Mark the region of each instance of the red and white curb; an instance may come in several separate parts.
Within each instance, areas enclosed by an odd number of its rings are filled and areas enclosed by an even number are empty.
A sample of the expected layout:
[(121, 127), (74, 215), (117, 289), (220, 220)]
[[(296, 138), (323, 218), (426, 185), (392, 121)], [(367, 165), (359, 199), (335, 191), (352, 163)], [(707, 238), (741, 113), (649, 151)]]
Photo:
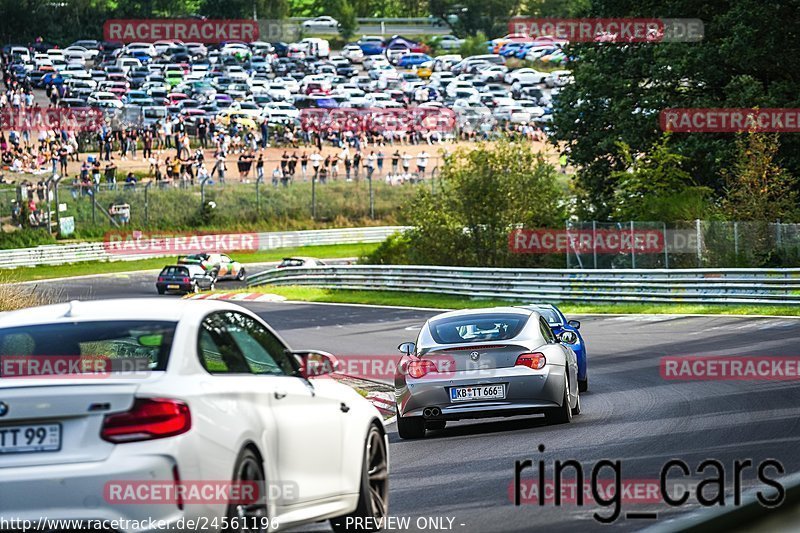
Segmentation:
[(366, 399), (372, 403), (382, 414), (394, 416), (396, 413), (396, 406), (394, 396), (389, 393), (381, 392), (371, 392), (367, 394)]
[(185, 299), (198, 300), (222, 300), (239, 301), (262, 302), (282, 302), (287, 299), (281, 295), (258, 293), (208, 293), (206, 294), (194, 294), (186, 296)]

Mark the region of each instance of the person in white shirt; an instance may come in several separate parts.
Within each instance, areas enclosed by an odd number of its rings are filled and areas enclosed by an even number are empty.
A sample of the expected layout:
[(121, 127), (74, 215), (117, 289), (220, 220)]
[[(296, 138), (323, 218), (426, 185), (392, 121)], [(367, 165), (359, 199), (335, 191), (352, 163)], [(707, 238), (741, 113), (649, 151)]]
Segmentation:
[(418, 171), (423, 179), (425, 176), (426, 169), (428, 162), (428, 154), (424, 150), (417, 155), (417, 163)]
[(314, 175), (313, 174), (313, 179), (318, 179), (319, 169), (320, 165), (323, 158), (319, 152), (315, 151), (310, 157), (311, 162)]
[(406, 152), (404, 152), (402, 156), (402, 163), (403, 169), (405, 173), (408, 173), (410, 168), (412, 156), (410, 155)]
[(367, 172), (367, 180), (371, 180), (375, 169), (376, 161), (376, 156), (374, 152), (375, 151), (371, 151), (367, 158), (366, 164)]

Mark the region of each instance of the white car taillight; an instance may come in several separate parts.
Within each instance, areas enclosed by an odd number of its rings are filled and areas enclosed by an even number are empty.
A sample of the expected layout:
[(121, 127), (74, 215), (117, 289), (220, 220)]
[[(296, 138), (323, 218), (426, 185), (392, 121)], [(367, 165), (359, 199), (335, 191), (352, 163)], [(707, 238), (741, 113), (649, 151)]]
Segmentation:
[(169, 399), (155, 399), (145, 398), (135, 400), (134, 404), (129, 411), (122, 413), (107, 415), (104, 420), (101, 435), (101, 439), (114, 443), (122, 443), (157, 439), (174, 436), (187, 432), (191, 429), (191, 417), (188, 405), (181, 401)]

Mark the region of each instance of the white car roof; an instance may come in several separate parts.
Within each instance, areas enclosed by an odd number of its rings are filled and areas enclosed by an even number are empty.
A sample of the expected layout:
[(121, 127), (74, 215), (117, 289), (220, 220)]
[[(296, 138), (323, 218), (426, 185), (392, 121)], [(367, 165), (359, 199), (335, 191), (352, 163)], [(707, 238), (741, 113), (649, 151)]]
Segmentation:
[(176, 299), (150, 298), (139, 298), (135, 299), (117, 299), (86, 301), (76, 301), (0, 313), (0, 328), (14, 327), (26, 325), (81, 321), (132, 320), (177, 321), (190, 313), (204, 313), (217, 309), (242, 309), (235, 305), (220, 301), (199, 301)]

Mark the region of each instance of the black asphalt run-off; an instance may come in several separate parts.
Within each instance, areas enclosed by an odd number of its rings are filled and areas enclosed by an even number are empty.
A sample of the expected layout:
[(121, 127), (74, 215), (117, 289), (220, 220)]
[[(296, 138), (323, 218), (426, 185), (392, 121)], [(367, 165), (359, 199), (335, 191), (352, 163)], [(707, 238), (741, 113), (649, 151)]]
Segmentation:
[[(623, 504), (621, 517), (611, 526), (602, 526), (591, 517), (595, 510), (606, 516), (612, 511), (595, 507), (514, 505), (509, 493), (516, 460), (543, 460), (550, 468), (555, 460), (578, 459), (587, 471), (600, 459), (621, 460), (623, 480), (657, 480), (662, 466), (672, 458), (682, 459), (694, 470), (704, 459), (715, 458), (724, 464), (727, 488), (733, 485), (733, 461), (749, 459), (755, 464), (772, 457), (783, 463), (787, 475), (800, 471), (800, 424), (798, 416), (800, 385), (795, 381), (668, 381), (660, 378), (659, 358), (679, 355), (800, 356), (800, 320), (782, 318), (644, 316), (580, 317), (589, 355), (590, 392), (581, 395), (583, 413), (567, 425), (547, 426), (537, 417), (451, 423), (442, 431), (429, 431), (425, 440), (401, 441), (394, 424), (390, 424), (391, 481), (390, 512), (393, 517), (411, 517), (410, 528), (416, 531), (419, 517), (454, 518), (451, 531), (490, 532), (637, 530), (654, 524), (650, 519), (625, 518), (625, 513), (656, 512), (660, 521), (700, 509), (697, 502), (673, 509), (664, 504)], [(292, 303), (245, 303), (277, 329), (294, 348), (319, 348), (340, 355), (375, 355), (398, 359), (397, 344), (415, 338), (423, 321), (436, 312), (360, 306)], [(154, 273), (85, 278), (48, 283), (39, 286), (60, 289), (60, 299), (155, 296)], [(763, 488), (752, 468), (743, 472), (744, 487)], [(328, 531), (326, 523), (302, 530)], [(694, 481), (715, 476), (712, 468)], [(220, 290), (237, 284), (220, 282)], [(545, 445), (545, 453), (537, 452), (538, 445)], [(535, 471), (523, 477), (534, 479)]]

